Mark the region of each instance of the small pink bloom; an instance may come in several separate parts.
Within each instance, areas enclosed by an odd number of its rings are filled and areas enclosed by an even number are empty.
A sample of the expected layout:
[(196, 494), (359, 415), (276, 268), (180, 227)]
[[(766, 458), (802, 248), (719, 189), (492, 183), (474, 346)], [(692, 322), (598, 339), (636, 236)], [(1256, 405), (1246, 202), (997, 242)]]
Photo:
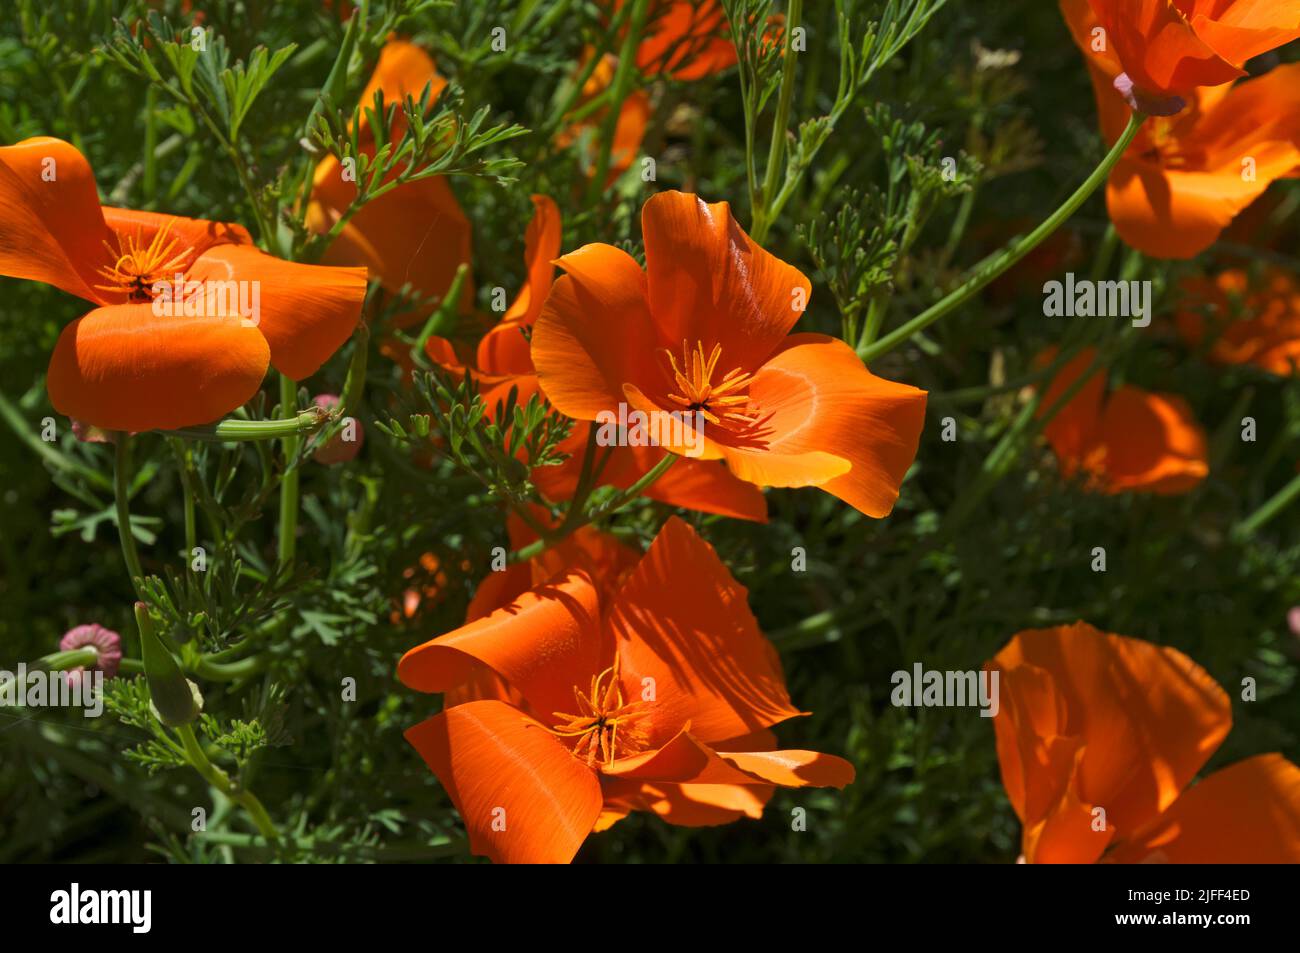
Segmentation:
[[(116, 677), (122, 657), (121, 640), (120, 635), (97, 624), (87, 624), (75, 627), (67, 632), (60, 641), (60, 650), (69, 651), (87, 647), (93, 647), (97, 653), (97, 660), (89, 669), (103, 671), (105, 678)], [(83, 666), (66, 671), (70, 679), (78, 679), (86, 670)]]
[[(345, 427), (322, 445), (314, 452), (313, 459), (322, 464), (328, 465), (349, 462), (357, 456), (364, 442), (364, 431), (360, 421), (354, 418), (345, 418)], [(320, 394), (313, 398), (313, 404), (331, 412), (340, 402), (339, 396), (331, 394)]]
[(1295, 636), (1300, 638), (1300, 606), (1295, 606), (1289, 610), (1287, 616), (1290, 629)]

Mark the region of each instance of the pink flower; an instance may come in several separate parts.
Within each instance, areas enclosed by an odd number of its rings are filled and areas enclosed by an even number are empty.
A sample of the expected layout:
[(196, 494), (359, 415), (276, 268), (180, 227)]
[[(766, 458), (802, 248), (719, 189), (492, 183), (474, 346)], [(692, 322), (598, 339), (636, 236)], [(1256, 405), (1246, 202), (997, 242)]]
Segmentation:
[[(97, 624), (85, 624), (73, 628), (62, 637), (59, 644), (62, 651), (70, 651), (88, 647), (96, 649), (97, 660), (89, 669), (102, 671), (106, 679), (116, 677), (122, 657), (121, 640), (120, 635)], [(78, 681), (87, 668), (80, 666), (65, 672), (70, 681)]]

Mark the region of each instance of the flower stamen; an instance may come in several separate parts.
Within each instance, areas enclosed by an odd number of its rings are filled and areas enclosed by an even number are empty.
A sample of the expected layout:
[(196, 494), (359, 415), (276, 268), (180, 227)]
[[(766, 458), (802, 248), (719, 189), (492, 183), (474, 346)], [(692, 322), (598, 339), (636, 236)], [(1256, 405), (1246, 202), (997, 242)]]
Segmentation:
[(109, 283), (94, 286), (96, 290), (125, 295), (133, 302), (149, 301), (153, 299), (152, 285), (161, 280), (165, 280), (174, 272), (180, 272), (194, 248), (188, 247), (179, 252), (174, 251), (181, 241), (177, 238), (168, 239), (171, 222), (166, 222), (156, 233), (150, 243), (146, 246), (139, 231), (133, 236), (120, 237), (117, 251), (106, 241), (104, 245), (114, 263), (111, 267), (102, 267), (96, 272)]
[(554, 712), (554, 716), (562, 721), (547, 730), (559, 738), (576, 739), (570, 751), (593, 769), (598, 763), (608, 767), (616, 758), (642, 750), (647, 740), (646, 732), (635, 723), (644, 713), (644, 701), (626, 702), (618, 675), (618, 660), (613, 665), (593, 678), (587, 694), (574, 685), (574, 694), (578, 714)]
[(758, 412), (749, 409), (750, 399), (747, 389), (755, 376), (738, 367), (727, 372), (717, 383), (712, 382), (721, 354), (721, 345), (715, 345), (706, 359), (703, 342), (697, 342), (694, 350), (689, 349), (687, 342), (683, 340), (680, 366), (672, 349), (662, 348), (668, 360), (668, 376), (677, 389), (668, 393), (668, 398), (689, 411), (701, 414), (709, 423), (731, 429), (742, 429), (755, 425), (758, 420)]

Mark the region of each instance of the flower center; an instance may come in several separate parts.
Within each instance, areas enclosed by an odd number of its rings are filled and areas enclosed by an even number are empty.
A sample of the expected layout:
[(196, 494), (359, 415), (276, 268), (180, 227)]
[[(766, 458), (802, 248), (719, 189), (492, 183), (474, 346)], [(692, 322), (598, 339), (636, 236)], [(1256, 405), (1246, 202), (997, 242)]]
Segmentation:
[(193, 250), (190, 246), (179, 252), (174, 251), (181, 241), (177, 238), (167, 239), (171, 222), (160, 227), (149, 244), (145, 245), (139, 232), (133, 237), (119, 238), (119, 247), (116, 251), (105, 241), (105, 247), (114, 263), (111, 267), (101, 267), (97, 273), (109, 283), (95, 286), (96, 290), (125, 295), (133, 302), (143, 302), (153, 300), (152, 286), (159, 281), (167, 280), (173, 272), (179, 272)]
[(703, 342), (697, 342), (694, 350), (690, 350), (685, 339), (682, 344), (681, 365), (669, 348), (661, 349), (668, 359), (667, 373), (677, 391), (669, 391), (668, 398), (689, 411), (700, 413), (709, 423), (733, 430), (749, 428), (757, 423), (758, 414), (749, 408), (750, 400), (747, 389), (753, 380), (753, 375), (745, 372), (739, 366), (730, 370), (715, 384), (712, 380), (721, 355), (721, 345), (715, 345), (706, 359)]
[(590, 768), (599, 763), (607, 766), (620, 756), (637, 752), (645, 746), (647, 739), (646, 731), (635, 723), (644, 713), (644, 701), (626, 702), (618, 676), (618, 661), (614, 665), (592, 679), (589, 695), (574, 686), (574, 694), (578, 710), (576, 714), (552, 713), (562, 721), (548, 730), (557, 737), (574, 740), (571, 750), (574, 756), (585, 761)]

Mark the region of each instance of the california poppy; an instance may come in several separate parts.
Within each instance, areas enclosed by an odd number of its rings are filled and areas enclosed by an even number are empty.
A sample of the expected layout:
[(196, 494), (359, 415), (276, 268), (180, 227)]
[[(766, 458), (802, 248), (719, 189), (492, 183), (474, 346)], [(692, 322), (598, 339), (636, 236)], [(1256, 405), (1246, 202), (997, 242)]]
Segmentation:
[(1023, 825), (1023, 860), (1032, 863), (1152, 863), (1295, 863), (1300, 861), (1300, 769), (1277, 753), (1251, 757), (1219, 771), (1189, 788), (1194, 777), (1226, 736), (1232, 724), (1230, 698), (1205, 671), (1176, 649), (1100, 631), (1082, 621), (1073, 625), (1020, 632), (984, 668), (998, 674), (1000, 704), (994, 722), (1001, 775), (1009, 799)]
[(1229, 83), (1245, 75), (1245, 62), (1300, 37), (1300, 7), (1292, 0), (1090, 0), (1090, 8), (1104, 32), (1104, 42), (1134, 85), (1149, 94), (1183, 94), (1199, 87), (1212, 87)]
[[(1067, 477), (1079, 473), (1088, 477), (1090, 488), (1104, 493), (1141, 492), (1172, 494), (1187, 492), (1209, 473), (1205, 435), (1185, 401), (1176, 395), (1151, 392), (1126, 384), (1107, 394), (1105, 374), (1099, 371), (1092, 374), (1071, 399), (1045, 426), (1044, 433)], [(1047, 412), (1090, 365), (1095, 355), (1094, 349), (1084, 349), (1057, 373), (1040, 402), (1040, 414)]]
[[(526, 280), (500, 321), (481, 338), (470, 361), (463, 361), (448, 340), (434, 336), (425, 347), (430, 358), (458, 375), (465, 374), (467, 362), (491, 414), (513, 388), (521, 405), (540, 392), (526, 333), (531, 331), (553, 286), (554, 261), (560, 253), (562, 224), (559, 210), (552, 198), (533, 195), (534, 213), (525, 235)], [(672, 505), (756, 521), (766, 520), (766, 503), (761, 493), (751, 485), (735, 478), (719, 463), (701, 460), (682, 460), (646, 489), (646, 496)], [(589, 424), (580, 423), (559, 448), (570, 456), (563, 465), (533, 468), (532, 478), (544, 494), (555, 503), (570, 499), (576, 489), (589, 436)], [(629, 487), (653, 468), (667, 451), (655, 446), (611, 446), (595, 484)]]
[[(873, 376), (844, 341), (816, 333), (787, 335), (806, 307), (812, 285), (802, 273), (757, 246), (732, 218), (726, 201), (710, 205), (693, 195), (666, 191), (647, 200), (642, 215), (646, 270), (623, 250), (604, 244), (589, 244), (557, 260), (566, 273), (556, 281), (533, 331), (532, 354), (542, 390), (557, 409), (574, 419), (594, 421), (619, 412), (620, 404), (646, 414), (698, 415), (704, 419), (701, 459), (724, 460), (734, 476), (759, 486), (819, 486), (872, 517), (891, 512), (902, 480), (915, 455), (924, 417), (926, 392)], [(685, 445), (667, 447), (677, 453), (689, 452)]]
[(498, 696), (455, 704), (405, 734), (441, 781), (463, 817), (474, 853), (502, 862), (569, 862), (592, 830), (605, 828), (633, 810), (652, 810), (674, 824), (716, 824), (758, 814), (774, 786), (844, 786), (853, 780), (854, 768), (841, 758), (809, 751), (776, 750), (771, 726), (802, 713), (791, 705), (775, 650), (760, 632), (746, 602), (746, 594), (710, 547), (685, 523), (673, 517), (612, 597), (586, 571), (564, 571), (485, 617), (406, 653), (397, 670), (405, 685), (425, 692), (445, 692), (486, 673), (502, 686)]
[[(439, 297), (448, 291), (459, 265), (471, 262), (471, 228), (444, 176), (430, 176), (397, 187), (362, 206), (340, 232), (321, 259), (329, 264), (366, 266), (388, 292), (396, 295), (406, 284), (423, 297)], [(372, 108), (375, 92), (381, 93), (386, 108), (410, 95), (417, 101), (428, 84), (431, 104), (448, 84), (428, 54), (411, 42), (391, 38), (382, 49), (376, 68), (358, 102), (361, 110)], [(317, 164), (306, 222), (310, 230), (326, 234), (349, 209), (358, 194), (355, 177), (346, 178), (340, 158), (330, 155)], [(375, 146), (369, 124), (360, 118), (362, 151), (373, 158)], [(395, 317), (393, 324), (407, 326), (422, 317), (414, 308)], [(462, 308), (468, 310), (475, 294), (470, 281), (462, 287)], [(404, 134), (405, 121), (399, 110), (393, 123), (392, 136), (396, 140)]]
[(0, 149), (0, 274), (46, 282), (92, 302), (96, 308), (63, 329), (49, 364), (47, 387), (54, 409), (85, 424), (108, 430), (133, 431), (180, 428), (211, 422), (242, 405), (258, 391), (270, 364), (297, 381), (309, 376), (347, 340), (358, 322), (366, 285), (365, 269), (303, 265), (282, 260), (259, 251), (243, 226), (101, 206), (90, 164), (74, 146), (55, 138), (37, 137)]
[[(1210, 246), (1230, 222), (1278, 179), (1300, 173), (1300, 63), (1278, 66), (1265, 75), (1232, 86), (1198, 87), (1190, 91), (1187, 106), (1179, 115), (1150, 117), (1110, 173), (1107, 189), (1107, 209), (1119, 235), (1133, 247), (1159, 258), (1190, 258)], [(1112, 45), (1095, 51), (1091, 38), (1097, 22), (1085, 0), (1062, 0), (1062, 7), (1077, 42), (1088, 62), (1104, 136), (1111, 144), (1120, 138), (1131, 111), (1112, 83), (1123, 67)], [(1256, 3), (1261, 10), (1271, 4)]]
[[(729, 26), (722, 4), (717, 0), (652, 0), (643, 37), (637, 46), (637, 67), (646, 77), (665, 75), (677, 80), (688, 81), (701, 79), (735, 65), (737, 61), (736, 49), (729, 35)], [(623, 5), (624, 0), (612, 0), (611, 6), (616, 10)]]
[(1185, 297), (1176, 319), (1180, 335), (1193, 346), (1209, 337), (1209, 360), (1223, 364), (1253, 364), (1281, 377), (1300, 374), (1300, 283), (1290, 271), (1272, 266), (1253, 282), (1242, 269), (1227, 269), (1213, 278), (1196, 278), (1185, 283)]

